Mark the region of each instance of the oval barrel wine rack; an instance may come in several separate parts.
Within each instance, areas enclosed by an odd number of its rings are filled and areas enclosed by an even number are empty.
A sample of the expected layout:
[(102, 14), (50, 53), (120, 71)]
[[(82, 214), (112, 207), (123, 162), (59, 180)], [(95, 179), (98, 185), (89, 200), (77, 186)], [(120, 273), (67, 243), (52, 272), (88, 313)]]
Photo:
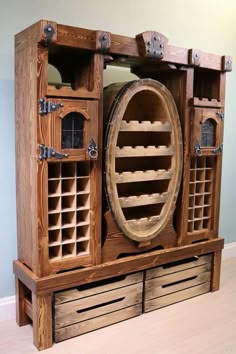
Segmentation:
[(166, 225), (173, 213), (179, 188), (182, 170), (182, 138), (179, 118), (175, 103), (170, 93), (164, 85), (152, 79), (142, 79), (127, 83), (110, 85), (104, 90), (105, 114), (107, 124), (105, 142), (105, 185), (108, 204), (119, 229), (130, 239), (140, 242), (151, 240), (157, 236)]

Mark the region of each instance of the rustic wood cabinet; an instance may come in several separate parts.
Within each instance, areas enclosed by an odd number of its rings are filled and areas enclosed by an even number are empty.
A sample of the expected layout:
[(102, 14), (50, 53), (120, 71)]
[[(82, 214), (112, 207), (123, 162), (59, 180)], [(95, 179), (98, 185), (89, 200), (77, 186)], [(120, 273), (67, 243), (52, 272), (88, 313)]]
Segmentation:
[[(214, 55), (192, 49), (179, 48), (169, 45), (166, 37), (157, 32), (144, 32), (132, 38), (106, 32), (78, 28), (41, 20), (15, 36), (16, 89), (16, 158), (18, 259), (14, 263), (14, 272), (16, 277), (17, 323), (22, 326), (33, 321), (34, 343), (39, 350), (52, 346), (53, 337), (58, 341), (140, 314), (190, 297), (219, 289), (221, 253), (224, 239), (218, 237), (219, 208), (223, 139), (225, 83), (226, 72), (231, 70), (232, 62), (230, 57)], [(109, 65), (129, 68), (139, 78), (132, 82), (112, 85), (103, 91), (103, 71)], [(57, 68), (60, 81), (50, 80), (49, 67)], [(168, 286), (168, 291), (164, 290), (163, 284)]]

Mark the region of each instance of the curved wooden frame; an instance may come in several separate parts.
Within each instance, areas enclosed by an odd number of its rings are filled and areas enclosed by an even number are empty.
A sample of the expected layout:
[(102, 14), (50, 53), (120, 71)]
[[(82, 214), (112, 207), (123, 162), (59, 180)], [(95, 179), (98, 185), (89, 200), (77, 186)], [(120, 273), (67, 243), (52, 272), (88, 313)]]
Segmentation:
[[(182, 136), (179, 118), (175, 103), (170, 93), (165, 86), (157, 81), (150, 79), (141, 79), (127, 84), (122, 87), (122, 93), (120, 97), (119, 103), (112, 107), (112, 115), (107, 136), (106, 154), (105, 158), (106, 168), (106, 185), (108, 200), (113, 216), (116, 221), (118, 226), (125, 236), (133, 240), (140, 242), (151, 240), (157, 236), (163, 229), (172, 215), (173, 214), (181, 180), (182, 170)], [(167, 194), (163, 193), (159, 195), (151, 194), (148, 199), (153, 198), (159, 203), (163, 198), (164, 205), (159, 216), (148, 219), (141, 222), (135, 221), (127, 221), (124, 216), (122, 209), (122, 204), (119, 200), (116, 183), (115, 160), (115, 156), (117, 156), (117, 149), (121, 151), (116, 145), (123, 118), (129, 103), (134, 96), (139, 92), (148, 90), (158, 97), (162, 104), (167, 117), (167, 122), (171, 123), (171, 147), (160, 147), (151, 149), (152, 156), (159, 156), (172, 155), (171, 164), (172, 175), (169, 184)], [(126, 150), (138, 150), (138, 148), (125, 147)], [(145, 148), (142, 146), (141, 153), (145, 154)], [(124, 197), (123, 205), (127, 202)]]

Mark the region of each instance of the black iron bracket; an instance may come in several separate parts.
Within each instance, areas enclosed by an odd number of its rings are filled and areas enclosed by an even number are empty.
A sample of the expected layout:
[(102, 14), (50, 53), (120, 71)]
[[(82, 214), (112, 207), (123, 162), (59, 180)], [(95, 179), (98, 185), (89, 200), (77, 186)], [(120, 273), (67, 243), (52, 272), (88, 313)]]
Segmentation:
[(44, 32), (46, 36), (45, 43), (45, 45), (47, 45), (52, 42), (53, 35), (54, 35), (56, 31), (55, 30), (51, 24), (49, 22), (44, 28)]
[(41, 144), (39, 145), (40, 151), (39, 160), (41, 161), (45, 160), (49, 158), (53, 158), (60, 159), (65, 158), (69, 156), (68, 154), (64, 154), (56, 152), (52, 147), (48, 147), (43, 144)]
[(101, 45), (101, 51), (107, 51), (110, 46), (110, 40), (109, 35), (105, 32), (103, 32), (99, 37), (100, 47)]
[(151, 31), (147, 31), (137, 35), (136, 38), (139, 50), (141, 56), (154, 59), (162, 59), (164, 56), (164, 52), (166, 44), (167, 46), (168, 39), (160, 33), (158, 32)]
[(40, 98), (39, 101), (40, 107), (39, 114), (42, 116), (48, 115), (47, 114), (57, 110), (60, 108), (62, 108), (64, 106), (63, 103), (53, 103), (49, 101), (47, 101), (43, 98)]

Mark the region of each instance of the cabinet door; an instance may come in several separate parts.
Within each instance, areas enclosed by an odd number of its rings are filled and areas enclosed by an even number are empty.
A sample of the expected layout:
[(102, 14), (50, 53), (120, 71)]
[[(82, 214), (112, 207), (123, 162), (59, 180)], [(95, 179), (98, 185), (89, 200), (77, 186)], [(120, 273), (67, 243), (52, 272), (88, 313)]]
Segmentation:
[(97, 149), (98, 127), (98, 120), (97, 116), (98, 110), (98, 105), (97, 101), (73, 100), (53, 100), (53, 104), (60, 107), (59, 109), (52, 112), (48, 118), (48, 128), (50, 132), (49, 137), (50, 141), (48, 143), (58, 155), (51, 156), (50, 159), (60, 159), (69, 161), (97, 159), (98, 153)]
[[(48, 267), (49, 273), (80, 267), (90, 266), (99, 262), (100, 232), (100, 223), (99, 219), (101, 204), (101, 187), (99, 183), (99, 164), (96, 146), (98, 133), (97, 128), (97, 102), (66, 100), (54, 100), (53, 104), (60, 108), (40, 118), (43, 124), (47, 126), (47, 137), (44, 142), (50, 151), (41, 164), (46, 164), (42, 180), (46, 179), (46, 183), (42, 183), (47, 189), (46, 198), (42, 203), (42, 223), (47, 233)], [(93, 141), (94, 154), (88, 149)]]
[(204, 156), (214, 155), (218, 153), (221, 153), (223, 145), (223, 112), (220, 112), (214, 109), (200, 108), (194, 108), (191, 121), (191, 151), (192, 155), (199, 156)]

